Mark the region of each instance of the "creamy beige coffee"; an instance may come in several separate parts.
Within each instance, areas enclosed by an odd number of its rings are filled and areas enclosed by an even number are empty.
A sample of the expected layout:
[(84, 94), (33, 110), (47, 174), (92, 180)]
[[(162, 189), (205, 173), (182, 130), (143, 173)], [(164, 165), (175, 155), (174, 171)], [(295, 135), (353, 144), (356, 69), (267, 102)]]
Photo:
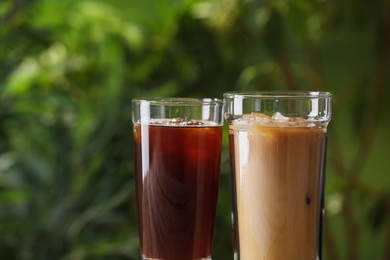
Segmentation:
[(324, 165), (325, 161), (326, 128), (318, 124), (311, 123), (301, 118), (287, 118), (277, 112), (272, 118), (261, 114), (250, 114), (232, 122), (230, 129), (230, 137), (234, 169), (236, 219), (238, 230), (240, 259), (245, 260), (283, 260), (287, 259), (302, 260), (313, 260), (318, 258), (322, 202)]

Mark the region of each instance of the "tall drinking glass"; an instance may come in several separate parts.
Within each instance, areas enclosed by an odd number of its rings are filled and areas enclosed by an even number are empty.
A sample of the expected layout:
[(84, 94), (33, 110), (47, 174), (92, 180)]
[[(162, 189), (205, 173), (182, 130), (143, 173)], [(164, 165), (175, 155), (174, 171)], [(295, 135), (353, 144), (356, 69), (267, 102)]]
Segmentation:
[(229, 133), (233, 195), (233, 219), (235, 239), (235, 259), (247, 260), (258, 259), (274, 260), (285, 259), (308, 260), (321, 259), (321, 230), (324, 206), (325, 160), (326, 160), (327, 126), (331, 118), (331, 94), (323, 92), (251, 92), (247, 93), (224, 93), (225, 113), (225, 118), (229, 125)]
[(140, 246), (143, 259), (165, 259), (169, 260), (198, 259), (211, 259), (211, 254), (214, 230), (219, 183), (223, 117), (222, 112), (223, 105), (221, 100), (215, 99), (169, 98), (156, 98), (145, 100), (133, 100), (133, 126), (136, 184), (136, 194), (140, 233)]

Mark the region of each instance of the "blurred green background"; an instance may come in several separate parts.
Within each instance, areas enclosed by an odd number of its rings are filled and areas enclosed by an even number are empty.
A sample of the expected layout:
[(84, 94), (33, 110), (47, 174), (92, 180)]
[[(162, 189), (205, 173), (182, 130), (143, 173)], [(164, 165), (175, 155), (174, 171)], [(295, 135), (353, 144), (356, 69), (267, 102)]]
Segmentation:
[[(324, 258), (332, 260), (345, 259), (390, 259), (390, 74), (390, 0), (342, 0), (263, 0), (160, 0), (100, 1), (72, 0), (0, 0), (0, 259), (140, 259), (134, 190), (134, 178), (132, 150), (131, 99), (135, 97), (174, 96), (203, 97), (222, 97), (223, 92), (230, 90), (296, 89), (329, 91), (334, 94), (334, 117), (329, 126), (326, 198), (326, 218), (324, 228)], [(215, 259), (233, 259), (230, 217), (230, 189), (227, 138), (225, 134), (220, 190), (213, 255)]]

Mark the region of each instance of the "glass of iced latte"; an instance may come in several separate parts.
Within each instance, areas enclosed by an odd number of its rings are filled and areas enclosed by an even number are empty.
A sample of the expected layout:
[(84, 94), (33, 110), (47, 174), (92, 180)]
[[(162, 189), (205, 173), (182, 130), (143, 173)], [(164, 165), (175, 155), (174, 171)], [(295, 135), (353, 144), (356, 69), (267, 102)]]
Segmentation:
[(248, 260), (256, 259), (277, 260), (287, 259), (302, 260), (310, 260), (321, 259), (321, 230), (324, 206), (325, 160), (326, 161), (327, 126), (331, 118), (331, 94), (323, 92), (265, 92), (235, 93), (224, 93), (225, 118), (229, 125), (229, 135), (233, 201), (233, 223), (235, 243), (235, 259)]
[(136, 194), (139, 224), (141, 254), (143, 259), (163, 259), (170, 260), (211, 259), (211, 254), (214, 230), (219, 183), (223, 117), (222, 112), (222, 100), (214, 99), (168, 98), (154, 98), (156, 99), (133, 100), (133, 127), (136, 185)]

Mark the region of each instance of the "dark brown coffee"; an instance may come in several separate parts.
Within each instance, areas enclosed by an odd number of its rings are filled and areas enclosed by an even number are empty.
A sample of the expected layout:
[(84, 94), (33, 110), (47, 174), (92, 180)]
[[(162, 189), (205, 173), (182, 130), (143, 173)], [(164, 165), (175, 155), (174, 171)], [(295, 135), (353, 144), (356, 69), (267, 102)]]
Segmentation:
[(179, 124), (162, 121), (147, 125), (134, 124), (134, 136), (136, 179), (136, 191), (140, 231), (140, 241), (142, 254), (145, 259), (167, 259), (171, 260), (198, 259), (210, 257), (214, 230), (218, 189), (219, 185), (222, 126), (213, 125), (203, 122), (192, 121)]

